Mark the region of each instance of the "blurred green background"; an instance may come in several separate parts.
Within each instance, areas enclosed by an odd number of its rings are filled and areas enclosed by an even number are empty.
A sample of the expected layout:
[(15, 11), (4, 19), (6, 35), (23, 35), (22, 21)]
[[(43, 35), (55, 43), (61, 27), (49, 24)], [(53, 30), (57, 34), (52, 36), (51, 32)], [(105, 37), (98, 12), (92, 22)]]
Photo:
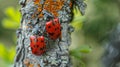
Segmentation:
[[(113, 28), (117, 25), (120, 20), (120, 6), (119, 8), (120, 1), (118, 0), (87, 0), (84, 2), (86, 2), (88, 6), (87, 7), (85, 16), (81, 16), (81, 15), (78, 10), (74, 10), (75, 16), (74, 15), (74, 19), (71, 24), (71, 25), (75, 27), (75, 31), (72, 34), (72, 44), (70, 47), (70, 53), (74, 67), (101, 67), (101, 57), (104, 51), (104, 43), (108, 41), (109, 35), (109, 34)], [(20, 22), (21, 14), (20, 16), (19, 9), (20, 9), (20, 5), (18, 5), (18, 0), (9, 0), (9, 2), (4, 0), (0, 0), (0, 37), (0, 61), (1, 67), (12, 67), (14, 59), (15, 54), (16, 38), (16, 29), (18, 29)]]
[(18, 5), (18, 1), (16, 0), (11, 0), (7, 1), (3, 0), (0, 0), (0, 63), (1, 67), (12, 67), (14, 59), (15, 52), (16, 40), (16, 34), (15, 32), (18, 27), (19, 27), (20, 19), (20, 15), (19, 10), (18, 10), (20, 6)]

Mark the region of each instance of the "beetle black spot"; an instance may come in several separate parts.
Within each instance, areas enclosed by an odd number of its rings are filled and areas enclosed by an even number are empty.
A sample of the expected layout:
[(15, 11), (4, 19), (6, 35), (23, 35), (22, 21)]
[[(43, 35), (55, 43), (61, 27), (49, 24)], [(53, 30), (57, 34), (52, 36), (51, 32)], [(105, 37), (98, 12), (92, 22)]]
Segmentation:
[(36, 50), (35, 52), (32, 53), (37, 54)]
[(60, 29), (60, 27), (57, 27), (57, 29)]
[(32, 50), (33, 50), (32, 46), (31, 49)]
[(55, 33), (49, 33), (49, 35), (53, 36)]
[(40, 50), (43, 50), (41, 47)]
[(34, 45), (35, 48), (39, 47), (37, 46), (39, 45)]
[(36, 45), (37, 49), (39, 46), (40, 45)]
[(38, 42), (38, 39), (36, 39), (36, 42)]
[(47, 48), (45, 47), (44, 45), (43, 49)]
[(41, 42), (44, 42), (42, 39)]
[(55, 28), (55, 32), (57, 29), (58, 28)]
[(48, 26), (48, 28), (51, 28), (51, 26)]

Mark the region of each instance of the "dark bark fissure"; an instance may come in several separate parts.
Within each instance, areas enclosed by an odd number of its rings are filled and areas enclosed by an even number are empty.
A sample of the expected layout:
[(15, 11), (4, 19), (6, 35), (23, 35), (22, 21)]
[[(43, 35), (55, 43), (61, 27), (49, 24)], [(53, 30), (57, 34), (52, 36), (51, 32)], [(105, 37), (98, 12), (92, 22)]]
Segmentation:
[[(65, 2), (65, 3), (62, 8), (58, 11), (59, 15), (58, 17), (62, 28), (61, 33), (62, 33), (61, 37), (55, 40), (50, 39), (48, 35), (45, 33), (43, 32), (47, 32), (45, 30), (45, 25), (47, 21), (51, 19), (51, 17), (52, 17), (50, 12), (48, 12), (44, 9), (42, 9), (42, 11), (36, 14), (38, 6), (35, 5), (33, 0), (20, 0), (20, 4), (22, 5), (21, 11), (22, 17), (20, 29), (18, 29), (17, 34), (18, 39), (17, 42), (17, 48), (15, 60), (14, 67), (72, 67), (72, 65), (70, 59), (69, 53), (69, 49), (68, 49), (71, 43), (71, 32), (73, 32), (73, 27), (69, 25), (69, 24), (73, 18), (72, 15), (72, 8), (68, 5), (73, 1), (71, 0), (64, 0)], [(40, 56), (35, 56), (37, 55), (32, 54), (30, 46), (30, 37), (31, 35), (35, 35), (39, 36), (43, 35), (45, 37), (46, 43), (47, 49), (46, 47), (46, 52)], [(44, 14), (42, 18), (40, 18), (37, 16), (41, 13), (43, 13)], [(80, 3), (85, 3), (81, 0), (77, 0), (75, 1), (80, 1)], [(47, 0), (42, 0), (40, 1), (44, 2)], [(85, 9), (81, 10), (84, 14), (84, 10)], [(85, 5), (79, 5), (79, 7), (83, 6)], [(31, 16), (35, 15), (34, 16), (34, 17)], [(75, 3), (74, 1), (73, 4)], [(43, 6), (41, 7), (43, 8)]]

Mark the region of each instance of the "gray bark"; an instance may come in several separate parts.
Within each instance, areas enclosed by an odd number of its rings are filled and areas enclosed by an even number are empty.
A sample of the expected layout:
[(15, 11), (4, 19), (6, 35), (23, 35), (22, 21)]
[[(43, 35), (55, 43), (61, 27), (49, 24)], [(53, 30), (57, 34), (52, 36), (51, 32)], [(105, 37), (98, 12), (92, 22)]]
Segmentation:
[(102, 62), (104, 67), (120, 67), (120, 23), (117, 23), (119, 24), (115, 27), (117, 28), (114, 28), (110, 34), (109, 40), (107, 46), (106, 44), (105, 52), (103, 56)]
[[(19, 2), (22, 6), (20, 10), (22, 15), (21, 23), (20, 27), (17, 31), (17, 37), (18, 37), (17, 41), (16, 54), (15, 58), (14, 67), (72, 67), (71, 61), (70, 60), (69, 49), (68, 49), (71, 43), (71, 32), (73, 32), (73, 27), (69, 25), (69, 24), (73, 18), (72, 8), (69, 7), (69, 2), (70, 4), (71, 0), (65, 0), (65, 4), (63, 5), (62, 9), (58, 11), (59, 15), (58, 17), (60, 21), (60, 23), (62, 27), (62, 34), (61, 39), (59, 38), (56, 40), (51, 40), (50, 38), (46, 38), (47, 42), (47, 52), (40, 56), (35, 56), (37, 55), (32, 54), (30, 47), (30, 41), (29, 37), (34, 34), (39, 35), (41, 35), (35, 31), (44, 31), (45, 24), (48, 19), (49, 21), (49, 17), (51, 14), (52, 13), (45, 11), (43, 8), (42, 12), (45, 15), (41, 18), (39, 18), (35, 13), (38, 7), (34, 4), (33, 0), (20, 0)], [(76, 4), (79, 5), (80, 11), (81, 9), (82, 14), (84, 14), (84, 9), (81, 8), (84, 8), (87, 6), (85, 4), (81, 5), (80, 6), (81, 3), (85, 3), (83, 1), (79, 0), (78, 1), (80, 4)], [(40, 4), (41, 3), (44, 3), (45, 0), (41, 0)], [(33, 15), (33, 14), (35, 14), (34, 18)], [(72, 3), (75, 4), (75, 3), (76, 2)]]

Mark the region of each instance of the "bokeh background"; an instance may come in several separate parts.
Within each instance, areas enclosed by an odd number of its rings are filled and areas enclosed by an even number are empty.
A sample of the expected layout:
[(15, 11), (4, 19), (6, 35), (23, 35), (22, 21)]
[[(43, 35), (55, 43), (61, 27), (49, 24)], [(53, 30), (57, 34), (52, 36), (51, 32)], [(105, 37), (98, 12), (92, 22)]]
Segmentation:
[[(72, 44), (70, 47), (70, 53), (74, 67), (102, 67), (101, 64), (101, 59), (104, 52), (104, 46), (106, 42), (107, 42), (112, 29), (119, 23), (120, 19), (120, 1), (118, 0), (87, 0), (84, 2), (86, 2), (88, 6), (87, 7), (85, 16), (81, 16), (81, 15), (78, 10), (74, 10), (75, 16), (74, 15), (74, 19), (71, 24), (71, 25), (75, 27), (75, 31), (72, 34)], [(20, 21), (21, 16), (19, 11), (20, 7), (19, 3), (18, 5), (18, 0), (10, 0), (8, 1), (4, 0), (0, 0), (0, 66), (3, 67), (12, 67), (14, 59), (15, 54), (16, 40), (16, 31), (19, 27)]]

